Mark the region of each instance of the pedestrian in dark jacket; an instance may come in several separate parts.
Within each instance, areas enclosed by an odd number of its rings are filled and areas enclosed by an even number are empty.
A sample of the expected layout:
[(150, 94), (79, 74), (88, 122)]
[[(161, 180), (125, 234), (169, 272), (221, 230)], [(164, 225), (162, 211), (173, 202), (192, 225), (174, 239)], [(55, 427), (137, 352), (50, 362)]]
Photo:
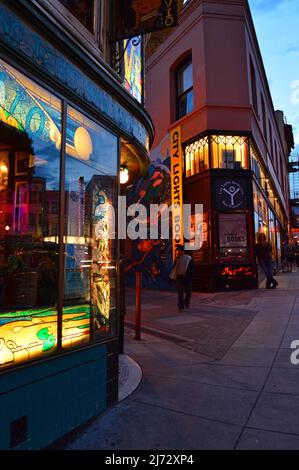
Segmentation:
[(184, 246), (180, 245), (177, 252), (177, 256), (174, 262), (173, 269), (178, 295), (178, 308), (180, 312), (184, 310), (184, 308), (189, 308), (192, 291), (192, 283), (193, 265), (193, 261), (191, 257), (185, 254)]
[(275, 288), (278, 286), (278, 282), (276, 280), (273, 276), (272, 248), (269, 242), (268, 243), (264, 233), (260, 233), (258, 238), (258, 242), (256, 245), (256, 255), (259, 263), (261, 267), (265, 273), (267, 280), (266, 284), (266, 288)]
[(286, 246), (285, 252), (286, 256), (287, 268), (287, 272), (292, 272), (295, 258), (295, 248), (294, 246), (290, 241)]

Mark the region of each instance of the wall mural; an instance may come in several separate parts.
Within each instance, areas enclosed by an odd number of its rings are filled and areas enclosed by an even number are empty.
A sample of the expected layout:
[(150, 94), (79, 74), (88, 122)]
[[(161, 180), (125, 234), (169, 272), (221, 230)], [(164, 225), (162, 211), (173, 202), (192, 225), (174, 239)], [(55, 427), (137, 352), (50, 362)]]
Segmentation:
[[(143, 286), (151, 288), (159, 288), (170, 289), (172, 285), (169, 280), (169, 274), (171, 270), (172, 262), (172, 245), (171, 240), (149, 240), (127, 240), (126, 247), (126, 279), (129, 286), (133, 286), (135, 282), (135, 275), (136, 271), (142, 271), (143, 275)], [(148, 175), (139, 179), (132, 189), (128, 190), (127, 197), (127, 204), (139, 203), (147, 207), (149, 214), (149, 204), (171, 204), (170, 160), (169, 147), (169, 136), (167, 135), (155, 149), (151, 151), (151, 162)]]

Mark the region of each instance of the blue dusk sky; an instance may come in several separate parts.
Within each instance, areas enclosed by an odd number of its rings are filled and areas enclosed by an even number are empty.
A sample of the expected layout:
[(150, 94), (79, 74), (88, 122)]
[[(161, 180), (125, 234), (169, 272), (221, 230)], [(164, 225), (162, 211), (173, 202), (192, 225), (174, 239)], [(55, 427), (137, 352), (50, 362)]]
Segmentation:
[(279, 109), (283, 110), (286, 116), (288, 123), (292, 124), (295, 138), (296, 150), (299, 154), (299, 0), (249, 0), (251, 10), (269, 84), (275, 109)]

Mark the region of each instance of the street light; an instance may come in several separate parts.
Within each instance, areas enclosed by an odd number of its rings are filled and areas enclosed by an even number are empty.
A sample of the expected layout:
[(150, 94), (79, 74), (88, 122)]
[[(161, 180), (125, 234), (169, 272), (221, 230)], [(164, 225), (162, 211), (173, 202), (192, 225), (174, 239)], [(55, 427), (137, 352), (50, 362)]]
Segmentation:
[(129, 174), (128, 169), (125, 164), (120, 167), (120, 184), (125, 184), (127, 183), (129, 179)]

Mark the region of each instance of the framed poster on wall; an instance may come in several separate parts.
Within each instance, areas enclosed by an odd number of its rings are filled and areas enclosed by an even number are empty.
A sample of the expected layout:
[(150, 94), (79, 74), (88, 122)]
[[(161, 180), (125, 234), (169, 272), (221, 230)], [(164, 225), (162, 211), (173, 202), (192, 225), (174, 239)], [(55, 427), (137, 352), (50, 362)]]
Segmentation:
[(219, 238), (220, 258), (220, 262), (240, 262), (245, 261), (248, 257), (248, 245), (247, 226), (246, 213), (219, 213)]

